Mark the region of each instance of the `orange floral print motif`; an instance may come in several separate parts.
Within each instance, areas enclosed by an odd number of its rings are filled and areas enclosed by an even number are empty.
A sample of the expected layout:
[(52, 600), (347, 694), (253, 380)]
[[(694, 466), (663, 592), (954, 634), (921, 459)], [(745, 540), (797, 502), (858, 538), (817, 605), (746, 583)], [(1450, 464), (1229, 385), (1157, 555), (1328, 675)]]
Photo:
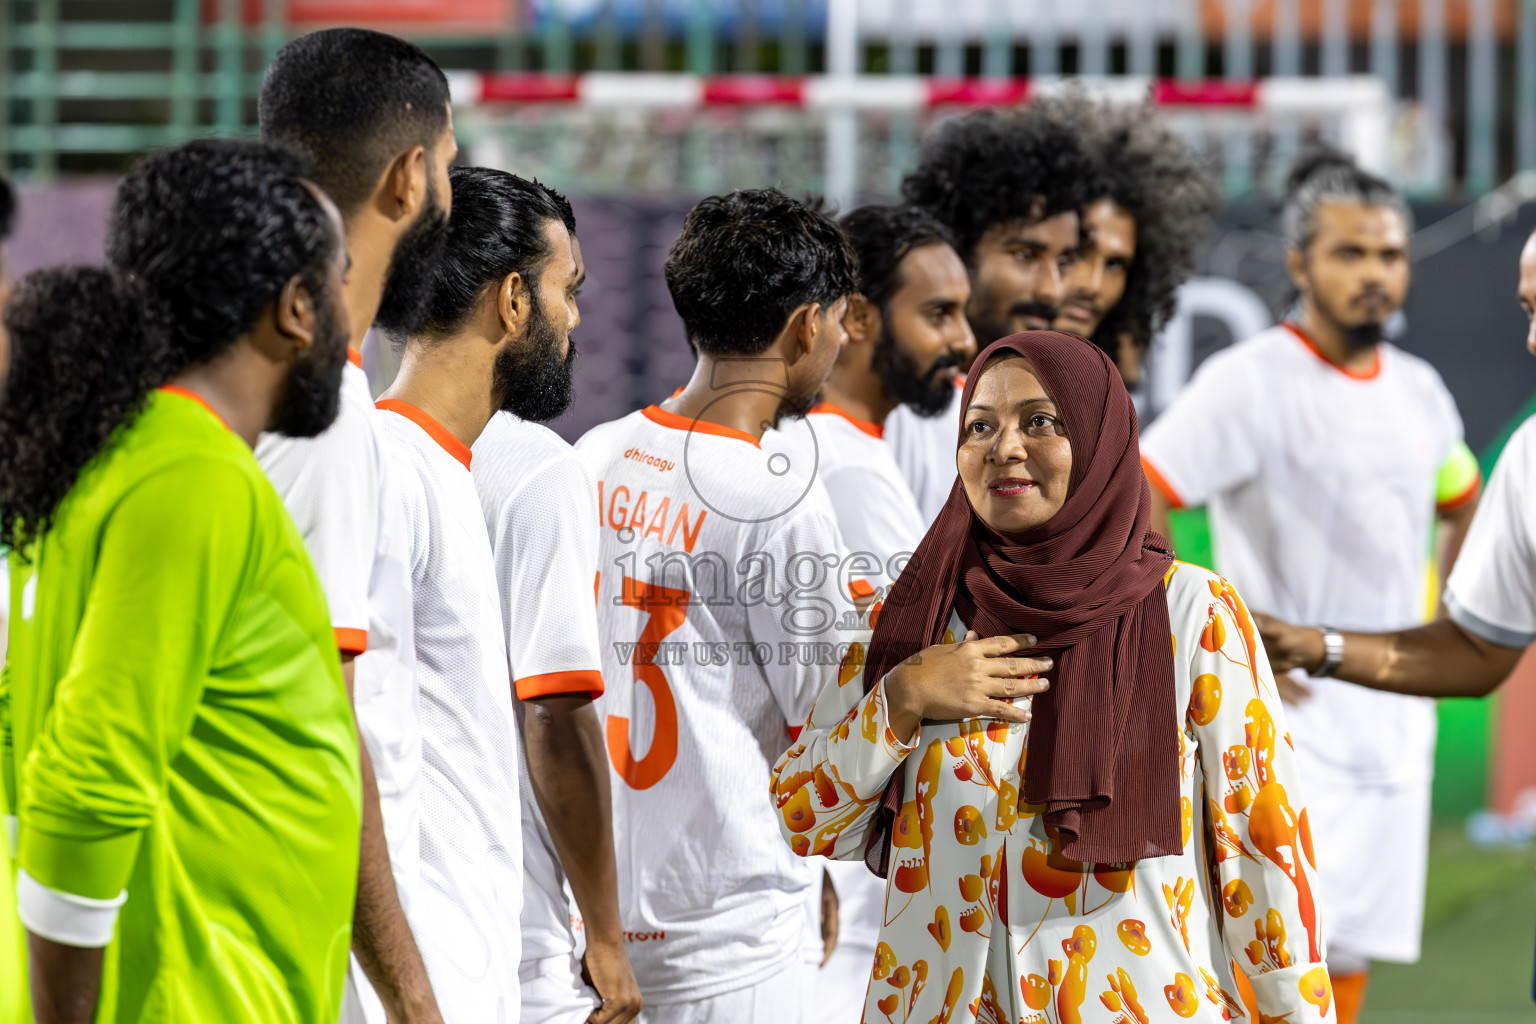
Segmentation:
[(1131, 978), (1123, 968), (1117, 968), (1116, 973), (1107, 976), (1107, 981), (1111, 989), (1100, 996), (1101, 1000), (1111, 1012), (1122, 1012), (1137, 1024), (1149, 1024), (1149, 1018), (1141, 1005)]
[(853, 641), (840, 663), (838, 673), (838, 683), (841, 688), (859, 676), (862, 671), (865, 653), (863, 645), (857, 641)]
[[(816, 819), (809, 791), (802, 782), (790, 795), (781, 807), (781, 813), (788, 828), (794, 833), (802, 833), (814, 827)], [(806, 777), (809, 782), (809, 772)]]
[(934, 921), (926, 928), (944, 952), (948, 951), (952, 937), (951, 918), (947, 906), (939, 905), (935, 912)]
[[(1249, 671), (1256, 695), (1262, 692), (1257, 660), (1257, 643), (1255, 626), (1243, 602), (1229, 582), (1219, 577), (1209, 583), (1210, 591), (1224, 606), (1233, 619), (1247, 657), (1247, 664), (1242, 666)], [(1217, 643), (1217, 651), (1224, 644)]]
[(1088, 925), (1077, 925), (1074, 930), (1071, 938), (1063, 941), (1063, 951), (1068, 956), (1056, 995), (1058, 1024), (1082, 1024), (1081, 1007), (1086, 998), (1087, 980), (1087, 969), (1096, 952), (1097, 940), (1094, 932)]
[(1223, 752), (1223, 763), (1224, 773), (1229, 780), (1238, 781), (1245, 778), (1249, 770), (1251, 760), (1249, 747), (1241, 744), (1234, 744), (1227, 751)]
[(1235, 879), (1227, 883), (1222, 890), (1222, 901), (1224, 909), (1229, 916), (1236, 918), (1240, 918), (1245, 915), (1254, 901), (1252, 891), (1245, 881), (1241, 879)]
[(1191, 910), (1195, 886), (1193, 879), (1179, 877), (1172, 888), (1164, 882), (1163, 891), (1170, 913), (1170, 922), (1180, 933), (1187, 953), (1191, 950), (1188, 933), (1188, 917)]
[(1319, 965), (1306, 972), (1298, 981), (1299, 992), (1305, 1001), (1317, 1007), (1319, 1016), (1326, 1017), (1332, 1000), (1331, 982), (1326, 967)]
[[(1021, 992), (1025, 1004), (1030, 1008), (1037, 1011), (1043, 1011), (1049, 1006), (1052, 994), (1052, 987), (1048, 979), (1035, 974), (1029, 974), (1020, 980)], [(1059, 964), (1059, 961), (1051, 961), (1052, 964)]]
[(1038, 893), (1049, 898), (1063, 898), (1073, 893), (1083, 881), (1083, 865), (1079, 862), (1069, 860), (1044, 848), (1037, 839), (1031, 838), (1029, 847), (1023, 853), (1021, 870), (1027, 883)]
[(1209, 726), (1215, 719), (1220, 707), (1222, 696), (1220, 678), (1213, 674), (1205, 673), (1198, 676), (1194, 681), (1187, 713), (1188, 719), (1200, 726)]
[(892, 883), (900, 892), (915, 893), (926, 889), (929, 883), (929, 863), (933, 834), (933, 800), (942, 763), (943, 744), (936, 741), (929, 744), (918, 770), (915, 789), (915, 799), (905, 803), (894, 824), (892, 843), (898, 849), (921, 850), (921, 859), (914, 862), (899, 863), (893, 873)]
[(1173, 985), (1164, 986), (1164, 994), (1170, 1007), (1180, 1018), (1192, 1018), (1199, 1009), (1199, 997), (1192, 978), (1182, 972), (1176, 972)]
[(1292, 965), (1292, 959), (1285, 945), (1287, 935), (1283, 919), (1276, 909), (1270, 908), (1263, 920), (1255, 922), (1255, 941), (1248, 944), (1245, 951), (1252, 964), (1272, 970), (1284, 969)]
[(983, 975), (982, 991), (968, 1007), (975, 1024), (1014, 1024), (1013, 1018), (1003, 1009), (998, 999), (996, 988), (989, 971)]
[(1214, 977), (1203, 967), (1197, 968), (1205, 987), (1205, 997), (1219, 1008), (1223, 1021), (1245, 1017), (1245, 1012), (1241, 1003), (1222, 989)]
[(1152, 945), (1146, 934), (1146, 926), (1143, 921), (1132, 919), (1121, 920), (1117, 928), (1117, 934), (1125, 948), (1137, 956), (1145, 956), (1151, 951)]
[(1181, 848), (1187, 848), (1193, 831), (1193, 812), (1192, 803), (1188, 796), (1181, 796), (1180, 800), (1181, 806), (1181, 819), (1182, 837)]
[(946, 991), (946, 996), (939, 1013), (928, 1024), (948, 1024), (951, 1020), (955, 1009), (960, 1001), (964, 984), (964, 976), (962, 968), (957, 967), (951, 976)]
[(1275, 754), (1276, 731), (1273, 719), (1263, 700), (1255, 698), (1248, 703), (1245, 710), (1245, 741), (1251, 752), (1255, 776), (1260, 788), (1273, 780), (1272, 766)]
[(987, 836), (987, 831), (979, 809), (971, 805), (964, 805), (956, 811), (954, 821), (954, 833), (956, 841), (962, 845), (974, 846)]
[(1285, 874), (1296, 887), (1298, 896), (1298, 912), (1308, 936), (1309, 959), (1316, 963), (1322, 960), (1317, 924), (1316, 907), (1310, 881), (1300, 861), (1304, 855), (1300, 838), (1301, 827), (1297, 815), (1289, 804), (1285, 790), (1278, 782), (1270, 782), (1261, 788), (1249, 812), (1249, 835), (1256, 848)]

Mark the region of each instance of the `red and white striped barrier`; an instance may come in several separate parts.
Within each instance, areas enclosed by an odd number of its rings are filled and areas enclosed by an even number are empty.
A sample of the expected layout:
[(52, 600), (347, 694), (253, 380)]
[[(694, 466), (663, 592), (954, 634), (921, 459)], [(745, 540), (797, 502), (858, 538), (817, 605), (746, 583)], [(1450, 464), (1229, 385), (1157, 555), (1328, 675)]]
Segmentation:
[(473, 105), (518, 104), (568, 104), (596, 108), (751, 106), (783, 106), (814, 110), (914, 111), (947, 106), (1013, 106), (1075, 86), (1106, 99), (1127, 102), (1147, 100), (1164, 107), (1222, 108), (1279, 114), (1335, 113), (1351, 109), (1379, 110), (1389, 101), (1382, 81), (1369, 75), (1343, 78), (1272, 78), (1236, 82), (1221, 80), (1180, 81), (1132, 76), (1093, 78), (947, 78), (897, 75), (821, 76), (710, 75), (594, 72), (582, 74), (494, 73), (461, 72), (450, 75), (455, 103)]

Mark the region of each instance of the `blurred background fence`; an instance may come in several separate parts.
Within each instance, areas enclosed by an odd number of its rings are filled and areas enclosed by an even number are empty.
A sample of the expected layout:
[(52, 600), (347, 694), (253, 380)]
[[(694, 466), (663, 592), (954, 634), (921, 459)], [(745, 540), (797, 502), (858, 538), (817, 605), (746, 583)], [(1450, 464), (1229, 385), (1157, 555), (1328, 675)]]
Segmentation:
[[(586, 191), (703, 191), (772, 178), (792, 187), (840, 194), (888, 195), (909, 163), (925, 122), (945, 107), (981, 102), (1019, 102), (1034, 88), (1068, 75), (1124, 96), (1150, 94), (1160, 81), (1183, 129), (1211, 152), (1231, 196), (1273, 193), (1301, 136), (1337, 133), (1364, 74), (1380, 84), (1380, 147), (1370, 158), (1417, 197), (1476, 197), (1536, 160), (1536, 0), (341, 0), (5, 0), (0, 27), (0, 148), (11, 173), (44, 180), (60, 173), (119, 170), (135, 152), (209, 132), (251, 131), (261, 71), (276, 48), (293, 34), (331, 23), (367, 24), (408, 35), (425, 45), (445, 68), (491, 77), (459, 79), (467, 142), (499, 154), (533, 154), (550, 181)], [(801, 75), (884, 80), (885, 101), (856, 107), (805, 103)], [(1310, 110), (1290, 113), (1253, 106), (1253, 86), (1271, 78), (1313, 83)], [(703, 76), (703, 112), (677, 93), (602, 78), (612, 72)], [(900, 91), (916, 75), (949, 84), (933, 102), (900, 102)], [(600, 97), (593, 103), (582, 85), (594, 71)]]

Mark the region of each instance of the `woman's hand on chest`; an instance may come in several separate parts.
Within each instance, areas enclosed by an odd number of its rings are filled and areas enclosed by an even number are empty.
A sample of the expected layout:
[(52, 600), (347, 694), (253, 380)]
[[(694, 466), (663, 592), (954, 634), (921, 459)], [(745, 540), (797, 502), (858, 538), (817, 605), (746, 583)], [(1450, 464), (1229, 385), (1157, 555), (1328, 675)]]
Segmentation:
[(1012, 702), (1045, 691), (1049, 683), (1038, 675), (1052, 668), (1051, 658), (1021, 656), (1036, 640), (1025, 634), (979, 639), (973, 630), (960, 642), (930, 646), (892, 669), (884, 680), (890, 726), (901, 742), (910, 742), (922, 721), (985, 717), (1020, 724), (1030, 720), (1029, 708)]

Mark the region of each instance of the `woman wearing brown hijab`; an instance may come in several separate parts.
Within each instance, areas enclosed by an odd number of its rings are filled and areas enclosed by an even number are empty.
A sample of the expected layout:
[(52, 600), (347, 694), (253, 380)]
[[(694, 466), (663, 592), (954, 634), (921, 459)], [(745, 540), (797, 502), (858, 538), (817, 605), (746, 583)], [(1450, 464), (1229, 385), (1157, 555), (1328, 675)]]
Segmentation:
[(1334, 1015), (1316, 903), (1311, 840), (1280, 703), (1248, 612), (1229, 584), (1202, 568), (1174, 561), (1166, 540), (1148, 530), (1150, 499), (1140, 468), (1135, 413), (1114, 366), (1095, 346), (1069, 334), (1028, 331), (997, 342), (980, 355), (963, 394), (955, 489), (905, 572), (868, 615), (874, 630), (856, 638), (795, 743), (775, 768), (773, 791), (786, 841), (800, 854), (863, 860), (888, 880), (881, 938), (865, 1003), (864, 1022), (1143, 1023), (1173, 1019), (1331, 1021)]

